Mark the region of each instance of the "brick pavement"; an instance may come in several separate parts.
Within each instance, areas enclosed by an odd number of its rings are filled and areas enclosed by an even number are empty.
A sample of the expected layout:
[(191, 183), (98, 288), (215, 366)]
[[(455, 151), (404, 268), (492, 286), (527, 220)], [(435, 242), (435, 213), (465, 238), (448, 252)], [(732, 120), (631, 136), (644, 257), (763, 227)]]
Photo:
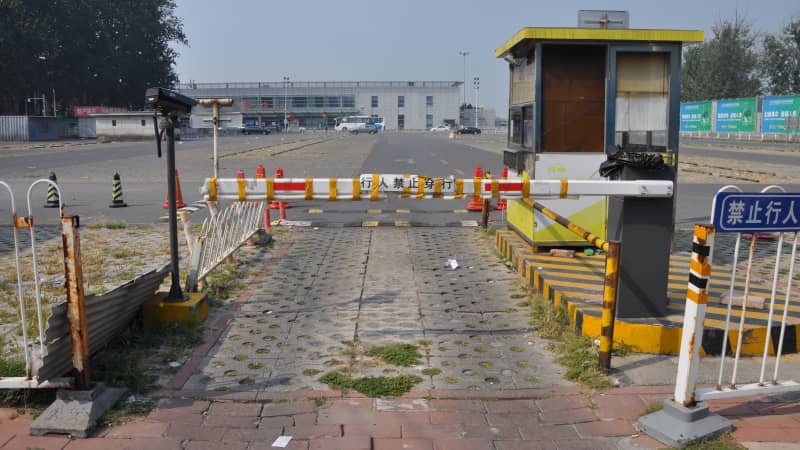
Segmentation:
[[(217, 341), (202, 346), (165, 389), (151, 394), (160, 403), (147, 417), (98, 431), (92, 439), (70, 441), (64, 437), (31, 437), (26, 434), (31, 418), (0, 409), (0, 448), (118, 449), (267, 449), (279, 435), (292, 435), (292, 449), (567, 449), (658, 448), (656, 441), (638, 434), (632, 425), (648, 406), (669, 396), (670, 386), (622, 387), (599, 394), (564, 382), (545, 345), (519, 320), (525, 310), (513, 286), (516, 276), (491, 257), (491, 242), (481, 242), (481, 234), (466, 230), (425, 229), (329, 230), (290, 232), (270, 253), (253, 263), (264, 270), (239, 297)], [(732, 419), (736, 427), (733, 435), (739, 442), (757, 449), (800, 441), (800, 405), (796, 397), (714, 401), (713, 409)], [(443, 374), (430, 377), (400, 399), (368, 399), (357, 393), (329, 390), (305, 370), (312, 368), (329, 369), (325, 362), (338, 358), (355, 374), (416, 373), (427, 367), (441, 368)], [(349, 353), (353, 341), (356, 349), (379, 342), (413, 341), (430, 340), (421, 365), (408, 368), (380, 367)], [(456, 271), (443, 270), (444, 259), (455, 256), (463, 268)]]
[[(418, 449), (442, 450), (457, 449), (611, 449), (662, 448), (656, 441), (637, 432), (633, 424), (649, 405), (666, 397), (671, 387), (621, 387), (600, 394), (576, 387), (562, 387), (547, 389), (514, 389), (493, 392), (491, 397), (469, 390), (427, 391), (392, 399), (372, 399), (329, 391), (324, 400), (292, 396), (252, 402), (232, 400), (234, 394), (222, 394), (210, 399), (180, 398), (186, 392), (174, 391), (175, 398), (163, 398), (149, 415), (115, 427), (99, 430), (93, 438), (72, 441), (61, 436), (33, 437), (27, 435), (30, 416), (16, 416), (13, 410), (0, 409), (0, 449), (87, 449), (267, 449), (279, 435), (293, 436), (289, 449), (339, 449), (343, 450)], [(735, 427), (732, 436), (740, 443), (753, 448), (796, 448), (800, 438), (800, 403), (794, 398), (761, 397), (747, 400), (711, 401), (712, 410), (732, 419)]]

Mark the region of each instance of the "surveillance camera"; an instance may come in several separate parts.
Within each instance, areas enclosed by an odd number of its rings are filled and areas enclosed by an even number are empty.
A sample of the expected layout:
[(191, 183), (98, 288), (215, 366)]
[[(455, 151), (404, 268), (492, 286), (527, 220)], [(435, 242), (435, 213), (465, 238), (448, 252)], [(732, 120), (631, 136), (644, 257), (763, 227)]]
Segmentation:
[(147, 88), (145, 96), (145, 103), (164, 114), (173, 113), (183, 113), (187, 114), (191, 113), (192, 106), (196, 105), (197, 101), (191, 98), (173, 91), (163, 88)]

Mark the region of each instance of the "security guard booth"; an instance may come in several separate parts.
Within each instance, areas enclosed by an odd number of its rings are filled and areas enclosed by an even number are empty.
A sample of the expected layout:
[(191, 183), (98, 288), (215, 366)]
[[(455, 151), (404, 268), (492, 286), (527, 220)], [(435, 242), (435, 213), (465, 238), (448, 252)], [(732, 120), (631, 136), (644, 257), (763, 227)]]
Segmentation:
[[(600, 165), (619, 152), (642, 152), (663, 156), (669, 169), (647, 174), (631, 164), (616, 172), (616, 179), (658, 178), (676, 181), (679, 129), (681, 48), (684, 43), (703, 42), (703, 31), (627, 29), (627, 12), (583, 12), (579, 13), (579, 28), (523, 28), (496, 50), (496, 56), (508, 62), (510, 74), (509, 115), (507, 149), (504, 153), (504, 164), (517, 174), (536, 179), (602, 179)], [(674, 199), (641, 199), (636, 202), (625, 199), (585, 197), (544, 200), (542, 204), (600, 237), (622, 241), (618, 318), (662, 316), (666, 314), (668, 265), (674, 221)], [(540, 214), (524, 201), (511, 201), (508, 207), (508, 224), (535, 247), (587, 245), (570, 231)]]

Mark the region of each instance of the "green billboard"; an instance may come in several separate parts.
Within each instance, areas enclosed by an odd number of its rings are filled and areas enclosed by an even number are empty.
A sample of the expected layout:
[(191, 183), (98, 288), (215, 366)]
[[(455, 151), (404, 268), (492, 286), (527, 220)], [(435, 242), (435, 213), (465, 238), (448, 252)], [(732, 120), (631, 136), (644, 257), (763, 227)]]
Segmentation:
[(800, 133), (800, 100), (800, 96), (775, 96), (771, 97), (764, 97), (763, 103), (762, 132), (767, 133)]
[(717, 101), (716, 122), (716, 132), (729, 132), (752, 133), (756, 132), (756, 98), (739, 98), (741, 99), (723, 100)]
[(712, 103), (709, 100), (704, 102), (690, 102), (681, 104), (680, 119), (680, 132), (711, 132)]

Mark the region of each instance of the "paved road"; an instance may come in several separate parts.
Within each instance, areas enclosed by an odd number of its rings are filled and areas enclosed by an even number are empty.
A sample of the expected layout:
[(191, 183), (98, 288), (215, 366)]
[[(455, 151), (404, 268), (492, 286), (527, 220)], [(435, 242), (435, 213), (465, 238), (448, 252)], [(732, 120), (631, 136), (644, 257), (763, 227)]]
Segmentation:
[[(264, 164), (271, 174), (277, 166), (284, 167), (287, 177), (355, 177), (362, 173), (415, 173), (435, 176), (454, 175), (458, 177), (471, 177), (477, 164), (499, 175), (502, 158), (495, 152), (482, 150), (470, 145), (471, 135), (455, 142), (425, 133), (386, 133), (375, 136), (342, 136), (317, 134), (225, 137), (220, 142), (222, 176), (234, 176), (237, 169), (242, 168), (251, 176), (258, 164)], [(55, 170), (64, 191), (68, 214), (80, 214), (85, 221), (102, 216), (131, 223), (151, 223), (164, 214), (165, 176), (164, 161), (156, 158), (153, 142), (116, 143), (16, 150), (5, 147), (0, 152), (0, 180), (9, 182), (15, 188), (18, 213), (26, 213), (24, 190), (36, 178), (46, 177), (51, 170)], [(478, 214), (452, 213), (465, 207), (465, 201), (417, 200), (394, 199), (380, 202), (313, 202), (294, 205), (287, 218), (327, 224), (356, 225), (369, 221), (392, 224), (398, 221), (421, 225), (455, 225), (478, 219)], [(211, 139), (201, 139), (177, 144), (177, 156), (185, 202), (200, 200), (199, 187), (210, 172)], [(682, 153), (777, 163), (800, 167), (800, 155), (764, 150), (754, 153), (739, 149), (709, 148), (704, 141), (685, 141)], [(678, 222), (691, 222), (707, 215), (713, 193), (722, 185), (682, 183), (678, 187)], [(127, 208), (109, 209), (112, 174), (121, 172)], [(45, 196), (45, 186), (40, 186), (33, 194), (34, 213), (38, 223), (55, 223), (58, 213), (40, 208)], [(8, 207), (4, 193), (0, 195), (0, 211)], [(323, 210), (323, 214), (311, 214), (308, 209)], [(492, 219), (503, 219), (502, 213), (494, 213)], [(759, 185), (743, 185), (752, 190), (760, 189)]]

